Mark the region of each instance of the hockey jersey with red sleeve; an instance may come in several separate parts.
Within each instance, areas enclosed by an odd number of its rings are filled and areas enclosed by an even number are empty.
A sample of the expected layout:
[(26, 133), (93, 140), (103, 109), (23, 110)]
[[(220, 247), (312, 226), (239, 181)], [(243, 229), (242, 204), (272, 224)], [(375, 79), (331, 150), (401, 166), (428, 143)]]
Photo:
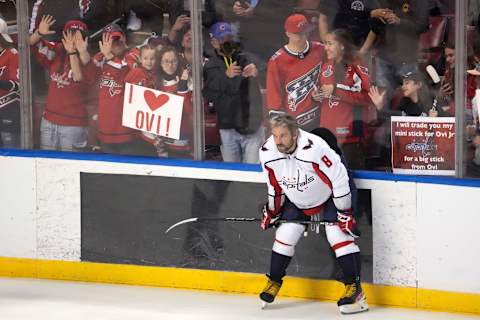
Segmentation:
[(324, 57), (324, 46), (317, 42), (309, 42), (304, 52), (296, 53), (290, 52), (286, 46), (280, 49), (270, 58), (267, 69), (266, 104), (270, 116), (280, 113), (286, 113), (296, 118), (300, 127), (309, 130), (318, 127), (319, 121), (319, 103), (312, 99), (312, 94), (318, 84), (318, 80)]
[[(320, 127), (325, 127), (332, 131), (335, 135), (340, 143), (356, 143), (362, 141), (362, 135), (366, 133), (366, 128), (363, 128), (367, 124), (371, 109), (375, 109), (368, 95), (369, 89), (369, 73), (367, 68), (358, 64), (347, 65), (344, 78), (340, 83), (335, 83), (335, 63), (331, 60), (324, 63), (320, 76), (320, 85), (334, 85), (334, 92), (330, 98), (325, 98), (321, 103)], [(354, 120), (358, 120), (355, 125)]]
[(125, 83), (125, 79), (130, 69), (123, 57), (116, 57), (107, 61), (102, 53), (97, 53), (92, 61), (98, 69), (99, 78), (98, 83), (99, 88), (98, 115), (98, 125), (97, 136), (99, 140), (105, 143), (123, 143), (133, 140), (138, 133), (137, 131), (122, 125), (124, 91)]
[(6, 81), (11, 84), (11, 89), (8, 90), (0, 88), (0, 97), (4, 96), (19, 89), (19, 62), (18, 53), (16, 49), (7, 48), (0, 52), (0, 80)]
[(48, 70), (50, 79), (44, 116), (47, 120), (59, 125), (72, 126), (88, 126), (88, 115), (86, 107), (89, 89), (93, 86), (96, 72), (94, 66), (90, 64), (86, 66), (82, 67), (83, 77), (83, 81), (74, 81), (69, 59), (61, 43), (48, 42), (44, 40), (40, 40), (36, 45), (32, 46), (32, 51), (35, 56), (41, 65)]
[[(269, 209), (277, 214), (283, 204), (285, 196), (307, 215), (313, 215), (319, 213), (324, 203), (333, 195), (333, 199), (350, 199), (350, 190), (348, 173), (339, 156), (328, 145), (324, 140), (317, 136), (299, 129), (299, 135), (297, 139), (297, 149), (291, 154), (286, 154), (279, 152), (272, 136), (267, 140), (261, 148), (259, 152), (261, 165), (266, 178), (268, 187)], [(343, 207), (338, 210), (349, 209), (352, 203), (343, 203)]]

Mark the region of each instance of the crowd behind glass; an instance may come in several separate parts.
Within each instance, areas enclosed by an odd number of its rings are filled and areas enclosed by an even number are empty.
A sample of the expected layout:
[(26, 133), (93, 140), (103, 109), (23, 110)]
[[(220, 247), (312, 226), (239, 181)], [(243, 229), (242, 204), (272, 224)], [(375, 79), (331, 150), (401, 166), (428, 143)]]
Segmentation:
[[(321, 125), (335, 134), (351, 167), (357, 169), (390, 170), (390, 117), (397, 115), (428, 117), (455, 117), (455, 97), (454, 0), (337, 0), (202, 0), (203, 60), (194, 62), (189, 1), (107, 1), (30, 1), (30, 37), (34, 148), (49, 150), (97, 152), (139, 156), (193, 158), (193, 96), (192, 69), (201, 66), (203, 74), (202, 92), (205, 121), (205, 159), (252, 163), (258, 162), (258, 149), (268, 135), (267, 119), (279, 113), (290, 113), (304, 130), (311, 130)], [(121, 126), (125, 82), (183, 96), (184, 100), (180, 139), (171, 139)], [(18, 100), (18, 56), (15, 36), (9, 36), (9, 25), (14, 24), (15, 14), (11, 4), (3, 3), (0, 24), (0, 45), (1, 135), (3, 147), (20, 147), (20, 110)], [(469, 0), (467, 101), (465, 105), (469, 174), (478, 175), (480, 171), (480, 136), (478, 122), (478, 78), (480, 74), (480, 42), (476, 34), (480, 1)], [(436, 84), (426, 66), (440, 75), (441, 82)], [(291, 68), (301, 73), (290, 80)]]

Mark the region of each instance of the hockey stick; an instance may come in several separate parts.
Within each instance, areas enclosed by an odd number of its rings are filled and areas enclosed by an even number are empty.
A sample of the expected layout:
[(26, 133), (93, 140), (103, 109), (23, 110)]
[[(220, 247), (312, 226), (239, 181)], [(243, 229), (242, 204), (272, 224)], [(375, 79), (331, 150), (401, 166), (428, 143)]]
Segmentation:
[[(215, 217), (204, 217), (206, 218), (198, 217), (193, 218), (189, 218), (178, 222), (168, 228), (165, 232), (165, 234), (180, 225), (193, 222), (207, 222), (211, 221), (226, 222), (259, 222), (263, 219), (258, 218), (242, 217), (225, 218)], [(295, 223), (312, 225), (330, 225), (336, 223), (325, 221), (315, 221), (293, 220), (277, 220), (273, 223)]]

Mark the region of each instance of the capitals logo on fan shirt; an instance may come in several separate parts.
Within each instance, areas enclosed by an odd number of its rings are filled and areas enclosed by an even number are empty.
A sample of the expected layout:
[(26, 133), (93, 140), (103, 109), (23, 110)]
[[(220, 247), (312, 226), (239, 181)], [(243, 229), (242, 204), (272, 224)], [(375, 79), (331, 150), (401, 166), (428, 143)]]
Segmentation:
[(294, 112), (296, 111), (298, 105), (303, 101), (304, 101), (309, 94), (316, 85), (320, 72), (321, 64), (319, 64), (299, 78), (292, 81), (286, 85), (286, 90), (288, 98), (288, 104), (289, 108)]
[(123, 90), (123, 86), (115, 81), (114, 79), (103, 78), (100, 82), (99, 87), (100, 85), (100, 88), (104, 87), (109, 89), (109, 93), (111, 97), (115, 96), (116, 95), (122, 94)]

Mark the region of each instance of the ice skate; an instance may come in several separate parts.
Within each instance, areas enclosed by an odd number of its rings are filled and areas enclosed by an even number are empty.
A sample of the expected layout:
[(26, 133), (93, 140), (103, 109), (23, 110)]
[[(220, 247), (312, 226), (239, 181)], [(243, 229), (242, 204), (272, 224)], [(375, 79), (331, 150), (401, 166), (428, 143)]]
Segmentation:
[(338, 300), (337, 304), (341, 313), (344, 314), (350, 314), (368, 311), (368, 306), (365, 295), (362, 289), (359, 281), (353, 282), (355, 283), (345, 285), (345, 292), (342, 297)]
[(262, 310), (266, 307), (268, 303), (272, 303), (274, 300), (280, 289), (282, 285), (282, 282), (277, 282), (268, 277), (268, 281), (266, 286), (263, 290), (259, 296), (262, 301)]

